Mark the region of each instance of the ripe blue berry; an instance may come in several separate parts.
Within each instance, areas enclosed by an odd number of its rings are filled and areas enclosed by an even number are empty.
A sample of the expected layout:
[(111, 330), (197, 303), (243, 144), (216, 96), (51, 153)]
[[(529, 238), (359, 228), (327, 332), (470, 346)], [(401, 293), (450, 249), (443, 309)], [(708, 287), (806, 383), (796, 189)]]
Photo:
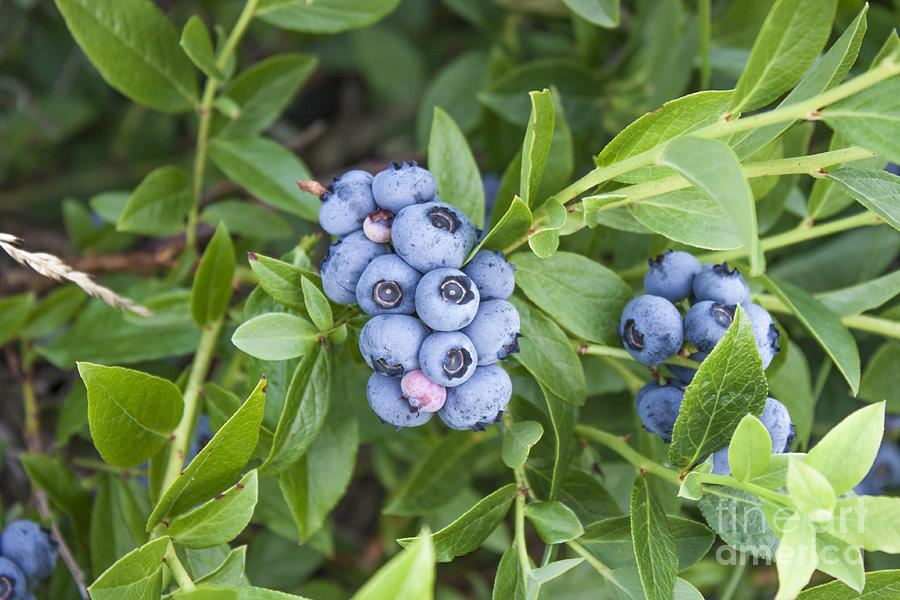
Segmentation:
[(336, 178), (322, 198), (322, 203), (319, 210), (319, 222), (323, 229), (331, 235), (343, 236), (362, 228), (367, 215), (376, 210), (372, 189), (373, 176), (367, 172), (360, 170), (351, 170)]
[(398, 378), (409, 372), (419, 368), (419, 351), (422, 343), (429, 334), (428, 329), (414, 317), (406, 315), (380, 315), (372, 318), (362, 328), (359, 339), (359, 349), (366, 363), (379, 374)]
[(670, 250), (648, 260), (649, 268), (644, 278), (645, 293), (662, 297), (674, 303), (687, 298), (691, 294), (694, 277), (701, 271), (701, 265), (697, 258), (686, 252)]
[(508, 403), (512, 393), (512, 387), (510, 379), (506, 372), (496, 364), (477, 368), (469, 381), (461, 385), (448, 389), (446, 402), (438, 414), (441, 419), (448, 427), (458, 430), (483, 430), (488, 425), (495, 422)]
[[(667, 365), (669, 369), (676, 378), (686, 386), (692, 381), (696, 373), (696, 369), (675, 365)], [(708, 353), (698, 351), (693, 353), (689, 357), (690, 359), (701, 363), (708, 355)]]
[(475, 318), (462, 331), (473, 343), (478, 356), (478, 366), (484, 366), (495, 363), (506, 358), (511, 354), (518, 352), (518, 341), (520, 325), (519, 315), (515, 307), (506, 300), (497, 299), (480, 302)]
[(423, 275), (416, 289), (415, 296), (416, 313), (423, 322), (431, 328), (438, 331), (456, 331), (468, 325), (474, 318), (478, 309), (480, 297), (479, 290), (470, 277), (456, 269), (438, 268)]
[(751, 330), (755, 339), (756, 345), (761, 358), (764, 369), (768, 367), (774, 357), (781, 349), (778, 341), (780, 334), (774, 320), (768, 312), (762, 307), (756, 304), (750, 304), (743, 305), (751, 322)]
[(638, 361), (650, 367), (660, 364), (678, 352), (683, 343), (683, 325), (681, 316), (678, 310), (670, 301), (657, 296), (643, 295), (632, 299), (624, 308), (619, 325), (619, 332), (626, 350)]
[(465, 259), (474, 247), (477, 239), (477, 230), (465, 214), (455, 207), (436, 201), (410, 205), (395, 213), (391, 231), (391, 239), (396, 253), (419, 271), (424, 272), (443, 267), (458, 269), (462, 266)]
[[(786, 453), (789, 449), (788, 445), (795, 435), (794, 427), (787, 409), (781, 402), (769, 396), (766, 400), (765, 407), (760, 417), (761, 422), (769, 433), (772, 444), (772, 454)], [(723, 475), (731, 475), (731, 469), (728, 457), (728, 446), (714, 453), (712, 473)]]
[(726, 261), (721, 264), (713, 265), (703, 265), (701, 272), (694, 277), (692, 289), (695, 297), (700, 301), (709, 300), (724, 305), (748, 304), (750, 300), (749, 287), (736, 267), (730, 270)]
[(669, 383), (662, 387), (654, 380), (641, 387), (636, 397), (635, 408), (645, 430), (660, 436), (664, 443), (670, 443), (675, 422), (679, 414), (680, 406), (684, 396), (684, 390), (679, 386)]
[(487, 250), (479, 250), (469, 262), (463, 267), (462, 271), (471, 277), (479, 289), (481, 300), (500, 299), (505, 299), (513, 294), (515, 286), (514, 265), (506, 261), (502, 252)]
[(701, 301), (691, 307), (684, 317), (684, 330), (686, 339), (700, 351), (709, 354), (733, 322), (736, 309), (735, 305), (727, 306), (711, 301)]
[(323, 289), (325, 293), (330, 299), (339, 304), (350, 305), (356, 303), (356, 287), (361, 274), (372, 260), (376, 257), (390, 252), (388, 246), (375, 243), (367, 239), (362, 231), (355, 231), (331, 245), (320, 267)]
[(410, 406), (401, 389), (401, 379), (393, 377), (387, 377), (374, 372), (370, 377), (367, 384), (367, 397), (370, 407), (383, 422), (399, 428), (404, 427), (416, 427), (429, 421), (434, 413), (419, 410)]
[(433, 382), (420, 370), (408, 372), (401, 380), (401, 391), (407, 399), (411, 407), (427, 412), (436, 412), (442, 408), (446, 399), (446, 387)]
[(0, 557), (0, 600), (22, 600), (26, 598), (28, 585), (25, 576), (16, 564), (6, 558)]
[(373, 259), (365, 269), (360, 277), (356, 287), (356, 299), (361, 309), (369, 315), (390, 314), (413, 314), (415, 310), (415, 292), (422, 275), (395, 254), (386, 254)]
[(188, 457), (185, 464), (189, 464), (210, 441), (214, 435), (210, 427), (208, 415), (202, 414), (198, 419), (196, 431), (189, 450)]
[(451, 388), (463, 384), (472, 377), (476, 369), (478, 358), (477, 352), (471, 340), (461, 332), (435, 332), (428, 336), (421, 345), (419, 353), (419, 363), (422, 371), (428, 379), (440, 385)]
[(10, 560), (16, 564), (28, 580), (32, 583), (47, 578), (52, 574), (56, 559), (55, 551), (58, 544), (51, 538), (49, 530), (43, 529), (35, 522), (28, 520), (17, 520), (8, 524), (0, 534), (0, 555)]
[(884, 494), (887, 488), (900, 487), (900, 447), (894, 442), (890, 440), (883, 440), (873, 464), (866, 476), (853, 490), (859, 495), (879, 495)]
[(372, 189), (374, 196), (375, 202), (379, 207), (390, 210), (396, 213), (405, 207), (415, 203), (431, 201), (434, 197), (436, 192), (436, 183), (432, 174), (427, 170), (417, 165), (415, 161), (401, 163), (392, 162), (388, 168), (376, 174), (372, 183)]
[(367, 238), (372, 241), (378, 243), (386, 243), (390, 241), (394, 213), (385, 209), (381, 209), (367, 215), (363, 223), (363, 230)]

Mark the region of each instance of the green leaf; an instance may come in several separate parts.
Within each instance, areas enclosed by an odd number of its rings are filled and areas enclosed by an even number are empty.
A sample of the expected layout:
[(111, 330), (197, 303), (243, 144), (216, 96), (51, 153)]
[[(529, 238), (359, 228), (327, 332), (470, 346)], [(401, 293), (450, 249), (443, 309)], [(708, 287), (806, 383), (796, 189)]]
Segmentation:
[(124, 468), (136, 466), (150, 457), (163, 447), (180, 421), (184, 407), (180, 390), (170, 381), (140, 372), (120, 367), (109, 367), (80, 361), (76, 366), (87, 388), (89, 425), (94, 444), (103, 459), (110, 464)]
[(522, 467), (527, 459), (531, 447), (539, 441), (543, 434), (543, 428), (540, 423), (533, 421), (524, 421), (515, 423), (504, 429), (503, 434), (502, 459), (507, 467), (514, 469)]
[(90, 556), (93, 573), (97, 577), (119, 559), (136, 547), (144, 544), (148, 537), (144, 527), (149, 510), (149, 500), (143, 487), (135, 480), (126, 481), (117, 475), (107, 474), (99, 477), (97, 493), (93, 500), (90, 515)]
[[(79, 310), (87, 299), (87, 295), (74, 284), (60, 287), (50, 292), (38, 301), (37, 305), (28, 313), (26, 321), (18, 334), (24, 339), (33, 339), (43, 337), (54, 333), (65, 325)], [(20, 296), (11, 296), (0, 300), (0, 322), (9, 319), (14, 326), (18, 318), (16, 309), (11, 311), (9, 306), (4, 307), (4, 303), (10, 300), (22, 299)], [(0, 334), (0, 343), (4, 343), (8, 339), (6, 335)], [(9, 327), (0, 324), (0, 331), (9, 331)], [(16, 301), (10, 304), (16, 305)]]
[(731, 107), (733, 113), (747, 112), (767, 105), (791, 88), (813, 64), (828, 41), (837, 5), (837, 0), (777, 0), (768, 15), (754, 43), (748, 62), (737, 83)]
[(900, 78), (894, 76), (823, 109), (820, 117), (838, 133), (844, 136), (854, 144), (869, 149), (882, 155), (892, 161), (900, 161), (900, 83)]
[(586, 396), (586, 385), (583, 371), (577, 355), (563, 332), (558, 325), (527, 303), (515, 297), (509, 298), (519, 312), (523, 337), (519, 340), (520, 352), (514, 356), (534, 377), (556, 395), (568, 402), (579, 405), (583, 404)]
[(438, 193), (443, 201), (453, 205), (462, 210), (479, 228), (484, 219), (485, 196), (479, 170), (465, 137), (450, 115), (440, 108), (435, 107), (428, 149), (428, 167), (435, 177)]
[(219, 586), (199, 586), (195, 589), (190, 591), (178, 590), (170, 597), (176, 600), (238, 600), (238, 590)]
[(593, 24), (606, 28), (611, 28), (619, 26), (619, 0), (562, 0), (572, 11)]
[(0, 344), (5, 344), (16, 336), (25, 325), (35, 298), (32, 292), (22, 294), (0, 298)]
[(526, 573), (526, 590), (525, 594), (527, 599), (538, 599), (542, 585), (559, 577), (584, 562), (584, 558), (571, 558), (567, 559), (557, 560), (543, 566), (532, 569)]
[(768, 290), (777, 296), (788, 306), (796, 317), (813, 336), (831, 358), (849, 384), (853, 394), (857, 393), (860, 379), (860, 365), (859, 356), (855, 340), (837, 316), (817, 300), (802, 289), (785, 281), (763, 276), (761, 280)]
[[(607, 589), (612, 600), (642, 600), (646, 597), (642, 588), (642, 584), (638, 570), (634, 566), (613, 570), (607, 577)], [(704, 600), (703, 595), (686, 580), (677, 577), (671, 596), (671, 600)]]
[(555, 113), (551, 93), (547, 88), (540, 92), (530, 92), (531, 112), (523, 145), (519, 195), (529, 207), (534, 207), (537, 203), (537, 194), (547, 161), (553, 136), (554, 122)]
[(91, 209), (101, 217), (105, 221), (114, 225), (117, 223), (131, 193), (123, 191), (110, 191), (98, 194), (92, 197), (89, 202)]
[(283, 360), (308, 355), (318, 342), (319, 332), (312, 324), (301, 316), (285, 313), (266, 313), (253, 318), (245, 322), (236, 329), (232, 337), (232, 343), (242, 351), (262, 360)]
[(532, 503), (525, 505), (525, 514), (537, 531), (542, 540), (547, 544), (556, 544), (576, 539), (584, 533), (584, 528), (578, 518), (572, 510), (558, 500)]
[(257, 385), (242, 406), (225, 424), (165, 491), (150, 516), (147, 526), (148, 532), (166, 516), (176, 516), (213, 497), (232, 484), (248, 461), (255, 447), (264, 410), (266, 382), (263, 378)]
[(860, 408), (845, 418), (827, 433), (809, 452), (803, 464), (822, 473), (832, 486), (835, 494), (842, 494), (850, 490), (865, 477), (875, 460), (884, 432), (885, 406), (883, 402)]
[[(552, 86), (551, 93), (554, 111), (552, 137), (548, 154), (539, 186), (531, 190), (531, 205), (539, 206), (552, 196), (571, 182), (575, 167), (574, 146), (573, 135), (567, 120), (561, 96), (556, 87)], [(575, 213), (569, 213), (569, 217), (580, 216)]]
[(619, 317), (624, 306), (632, 296), (630, 289), (614, 272), (596, 262), (578, 254), (566, 252), (559, 252), (545, 259), (541, 259), (528, 252), (519, 252), (510, 257), (509, 261), (516, 265), (516, 283), (529, 299), (553, 317), (561, 325), (579, 337), (588, 340), (602, 343), (615, 339)]
[[(456, 557), (464, 555), (477, 549), (502, 522), (517, 492), (516, 484), (508, 484), (480, 500), (461, 516), (448, 525), (431, 536), (437, 562), (450, 562)], [(404, 547), (414, 542), (419, 538), (403, 538), (396, 540)]]
[(757, 476), (765, 471), (772, 453), (772, 442), (769, 434), (764, 425), (755, 416), (748, 414), (743, 417), (736, 429), (729, 445), (728, 456), (733, 476), (740, 481), (745, 481)]
[(517, 242), (528, 235), (532, 224), (532, 214), (529, 208), (519, 197), (515, 196), (504, 214), (482, 239), (472, 252), (470, 257), (483, 248), (491, 250), (503, 251), (512, 244)]
[(155, 5), (147, 0), (56, 0), (57, 5), (76, 41), (106, 81), (113, 87), (135, 101), (157, 110), (173, 113), (189, 111), (197, 101), (197, 82), (193, 66), (178, 45), (178, 34), (172, 25)]
[(257, 204), (237, 199), (225, 199), (206, 206), (200, 214), (200, 221), (213, 226), (223, 222), (233, 234), (264, 241), (289, 239), (293, 234), (290, 225), (280, 216), (275, 212)]
[(217, 66), (213, 44), (208, 31), (201, 18), (195, 15), (188, 20), (183, 29), (180, 41), (181, 47), (194, 64), (209, 77), (223, 82), (227, 78)]
[(860, 548), (848, 544), (842, 540), (823, 532), (816, 532), (816, 550), (818, 557), (817, 569), (840, 580), (861, 593), (865, 585), (866, 575), (864, 568), (863, 557)]
[(416, 122), (417, 141), (420, 147), (426, 147), (429, 133), (433, 120), (434, 110), (437, 106), (446, 111), (464, 133), (468, 133), (479, 124), (483, 111), (475, 96), (482, 86), (487, 68), (487, 56), (483, 50), (478, 49), (469, 51), (457, 57), (440, 69), (433, 78), (424, 93), (419, 105)]
[(738, 305), (733, 323), (701, 365), (685, 393), (674, 428), (672, 441), (668, 453), (670, 462), (680, 468), (687, 468), (727, 445), (736, 427), (746, 414), (760, 415), (765, 405), (767, 384), (746, 312)]
[(221, 318), (227, 309), (233, 290), (233, 279), (236, 263), (234, 249), (228, 229), (224, 224), (220, 224), (205, 250), (195, 275), (191, 290), (191, 313), (194, 321), (200, 328)]
[(245, 567), (247, 546), (241, 546), (230, 551), (220, 565), (210, 572), (194, 582), (199, 585), (203, 584), (232, 586), (245, 586), (247, 582), (244, 572)]
[(859, 398), (868, 402), (877, 402), (885, 400), (887, 411), (891, 413), (900, 413), (900, 398), (895, 392), (900, 386), (900, 343), (890, 341), (880, 345), (869, 360), (861, 379)]
[(788, 491), (802, 515), (816, 520), (821, 516), (823, 510), (827, 516), (835, 504), (835, 491), (824, 475), (815, 468), (798, 459), (793, 459), (788, 461), (787, 482)]
[(130, 196), (119, 218), (117, 226), (118, 230), (158, 236), (164, 236), (179, 233), (185, 228), (185, 219), (194, 202), (188, 175), (178, 167), (167, 166), (156, 169), (146, 176)]
[(723, 486), (705, 486), (704, 495), (697, 503), (709, 526), (730, 546), (736, 550), (756, 557), (773, 560), (779, 541), (767, 522), (763, 512), (763, 502), (756, 496), (748, 492)]
[(422, 531), (416, 541), (410, 544), (384, 566), (354, 594), (351, 600), (383, 600), (389, 598), (400, 598), (412, 600), (432, 600), (435, 574), (435, 555), (428, 529)]
[[(356, 71), (362, 75), (376, 101), (383, 103), (409, 103), (419, 97), (424, 86), (426, 68), (423, 55), (404, 33), (388, 26), (376, 26), (358, 30), (349, 35), (350, 61)], [(403, 77), (397, 77), (397, 73), (402, 73)]]
[(802, 515), (798, 513), (794, 513), (785, 521), (784, 534), (776, 554), (779, 588), (774, 600), (789, 600), (795, 598), (808, 582), (816, 568), (818, 561), (816, 550), (816, 531), (812, 524)]
[(125, 598), (133, 598), (143, 600), (155, 599), (161, 597), (163, 558), (170, 541), (168, 537), (162, 537), (151, 541), (121, 558), (92, 583), (88, 589), (93, 600), (121, 600)]
[(307, 598), (275, 590), (260, 587), (250, 586), (242, 586), (237, 589), (238, 595), (238, 600), (310, 600)]
[(296, 183), (298, 179), (310, 179), (311, 176), (306, 166), (291, 152), (272, 140), (258, 137), (230, 137), (228, 138), (215, 138), (210, 141), (210, 156), (214, 163), (232, 180), (245, 188), (252, 194), (268, 204), (312, 222), (317, 220), (320, 201), (316, 196), (307, 192), (301, 192)]
[[(590, 523), (607, 518), (620, 516), (622, 512), (616, 501), (602, 484), (594, 477), (580, 470), (571, 468), (566, 471), (562, 484), (555, 493), (555, 498), (564, 503), (575, 512), (581, 522)], [(542, 470), (533, 469), (529, 462), (529, 481), (535, 489), (537, 496), (543, 498), (550, 497), (552, 489), (552, 473), (548, 473)]]
[(738, 235), (750, 258), (751, 272), (755, 274), (763, 271), (764, 267), (759, 246), (755, 201), (746, 177), (742, 170), (737, 156), (728, 145), (718, 140), (684, 137), (676, 140), (667, 146), (659, 163), (670, 166), (676, 170), (698, 189), (703, 191), (718, 203), (731, 220)]
[(188, 548), (206, 548), (229, 542), (244, 530), (253, 514), (257, 501), (258, 486), (257, 471), (254, 469), (246, 474), (235, 486), (196, 508), (175, 518), (169, 526), (167, 533), (177, 543)]
[(670, 600), (674, 589), (678, 565), (674, 542), (666, 520), (666, 516), (660, 503), (652, 494), (645, 475), (637, 476), (632, 492), (630, 503), (632, 539), (639, 573), (645, 595), (648, 600)]
[(91, 501), (91, 495), (84, 487), (79, 479), (58, 460), (41, 454), (20, 454), (19, 458), (33, 485), (46, 493), (55, 506), (70, 516), (75, 530), (80, 533), (85, 532), (89, 521)]
[(895, 554), (900, 552), (900, 498), (881, 496), (851, 496), (837, 501), (834, 510), (834, 519), (825, 525), (826, 532), (855, 546), (860, 546), (869, 551), (877, 551)]
[(518, 560), (518, 554), (515, 546), (510, 546), (503, 554), (498, 565), (495, 577), (491, 596), (492, 600), (525, 600), (525, 588), (524, 575), (521, 571), (520, 564)]
[(569, 214), (565, 206), (554, 198), (551, 198), (535, 211), (534, 218), (535, 222), (544, 221), (545, 224), (535, 229), (529, 234), (528, 243), (532, 251), (540, 258), (546, 258), (555, 253), (559, 245), (560, 229), (566, 224)]
[[(697, 247), (716, 250), (733, 249), (741, 246), (742, 242), (729, 215), (718, 202), (699, 190), (692, 188), (662, 194), (641, 200), (632, 206), (627, 207), (628, 212), (643, 226), (672, 240)], [(608, 215), (611, 211), (599, 213), (599, 216)]]
[(328, 331), (333, 327), (334, 323), (330, 304), (322, 291), (306, 277), (301, 276), (301, 287), (307, 311), (313, 323), (320, 332)]
[(318, 0), (312, 4), (302, 0), (262, 0), (256, 14), (263, 20), (273, 25), (287, 29), (308, 33), (335, 33), (350, 29), (364, 27), (377, 21), (392, 11), (400, 0)]
[(865, 207), (884, 219), (885, 223), (900, 231), (900, 177), (886, 171), (880, 170), (848, 167), (840, 169), (826, 176), (836, 182), (848, 193)]
[(573, 436), (574, 428), (574, 405), (564, 401), (550, 391), (545, 386), (540, 385), (547, 407), (553, 435), (554, 454), (551, 484), (547, 499), (555, 500), (566, 476), (573, 452), (574, 442)]
[(304, 276), (314, 281), (319, 278), (317, 274), (288, 263), (255, 253), (249, 253), (248, 258), (251, 269), (256, 277), (260, 287), (277, 302), (289, 308), (303, 312), (306, 310), (300, 280)]
[(889, 300), (900, 294), (900, 269), (880, 277), (852, 286), (815, 295), (816, 299), (840, 317), (855, 315), (879, 307)]
[(841, 581), (835, 581), (805, 590), (798, 596), (797, 600), (876, 600), (882, 598), (892, 598), (900, 594), (900, 570), (887, 570), (866, 573), (865, 587), (862, 593), (849, 587)]

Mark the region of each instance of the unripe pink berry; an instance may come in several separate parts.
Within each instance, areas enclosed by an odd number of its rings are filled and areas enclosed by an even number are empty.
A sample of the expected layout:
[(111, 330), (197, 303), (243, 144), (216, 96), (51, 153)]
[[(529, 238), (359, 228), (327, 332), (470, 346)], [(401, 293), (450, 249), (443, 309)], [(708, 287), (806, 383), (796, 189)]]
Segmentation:
[(394, 213), (388, 210), (380, 209), (368, 215), (363, 224), (363, 230), (367, 238), (372, 241), (378, 243), (386, 243), (390, 241), (391, 237), (391, 229)]
[(412, 408), (425, 412), (436, 412), (442, 408), (446, 399), (446, 388), (428, 379), (421, 370), (415, 370), (406, 374), (401, 381), (401, 390)]

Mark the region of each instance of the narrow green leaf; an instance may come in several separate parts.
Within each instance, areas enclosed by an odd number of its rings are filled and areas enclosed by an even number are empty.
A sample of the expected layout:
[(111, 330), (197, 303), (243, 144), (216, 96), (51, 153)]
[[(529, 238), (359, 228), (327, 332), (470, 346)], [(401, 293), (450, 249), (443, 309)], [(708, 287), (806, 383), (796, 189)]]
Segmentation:
[(553, 136), (554, 120), (555, 113), (551, 93), (547, 88), (540, 92), (529, 92), (532, 108), (523, 145), (519, 195), (529, 207), (534, 207), (538, 201), (536, 197), (547, 161)]
[(229, 586), (244, 586), (248, 584), (244, 573), (245, 567), (247, 546), (241, 546), (231, 550), (219, 566), (209, 573), (196, 580), (195, 583), (200, 584), (220, 585)]
[(553, 433), (554, 455), (551, 485), (547, 498), (551, 500), (557, 499), (559, 491), (565, 480), (574, 449), (574, 405), (561, 399), (547, 389), (544, 385), (540, 385), (547, 407), (547, 411), (550, 417), (551, 428)]
[[(87, 300), (87, 295), (82, 290), (73, 284), (60, 287), (52, 291), (38, 301), (37, 305), (28, 313), (26, 321), (19, 334), (25, 339), (33, 339), (43, 337), (54, 333), (69, 321), (79, 310)], [(7, 332), (17, 327), (15, 324), (19, 317), (16, 310), (10, 310), (9, 306), (4, 307), (5, 302), (17, 299), (21, 300), (21, 296), (11, 296), (0, 300), (0, 332)], [(0, 344), (4, 343), (9, 339), (6, 334), (0, 333)], [(8, 318), (10, 322), (9, 326), (2, 324)], [(10, 304), (17, 305), (14, 300)]]
[(381, 600), (389, 598), (402, 598), (412, 600), (432, 600), (435, 575), (435, 556), (431, 538), (426, 528), (420, 534), (416, 541), (410, 544), (384, 566), (354, 594), (351, 600)]
[(540, 258), (546, 258), (555, 253), (559, 245), (560, 231), (566, 223), (569, 214), (566, 208), (557, 200), (552, 197), (534, 212), (534, 221), (544, 220), (546, 224), (535, 229), (529, 234), (528, 243), (532, 251)]
[(190, 186), (190, 180), (187, 174), (177, 167), (165, 166), (156, 169), (146, 176), (130, 196), (119, 218), (117, 225), (117, 230), (160, 236), (170, 235), (181, 232), (185, 225), (185, 219), (194, 202)]
[(866, 578), (862, 553), (859, 547), (853, 546), (833, 536), (823, 532), (816, 532), (816, 539), (818, 560), (817, 569), (840, 580), (857, 591), (862, 592), (865, 586)]
[[(608, 518), (622, 516), (622, 511), (617, 502), (603, 484), (595, 477), (575, 468), (566, 469), (565, 475), (553, 498), (559, 500), (572, 509), (581, 522), (589, 523)], [(541, 498), (550, 498), (552, 490), (552, 473), (534, 468), (533, 461), (525, 465), (529, 470), (529, 481), (535, 489), (536, 495)]]
[(244, 530), (253, 514), (258, 499), (258, 486), (257, 471), (254, 469), (246, 474), (235, 486), (194, 509), (175, 518), (170, 524), (167, 533), (177, 543), (188, 548), (206, 548), (229, 542)]
[(526, 581), (526, 599), (535, 600), (539, 597), (542, 585), (561, 576), (584, 562), (584, 558), (572, 558), (554, 561), (540, 567), (528, 571), (525, 577)]
[(393, 10), (398, 4), (400, 0), (321, 0), (311, 3), (304, 0), (262, 0), (256, 14), (263, 20), (278, 27), (306, 33), (333, 33), (367, 26), (379, 20)]
[(307, 311), (313, 323), (320, 332), (329, 331), (333, 325), (333, 317), (330, 305), (324, 294), (318, 287), (305, 277), (301, 275), (301, 287)]
[(0, 298), (0, 344), (4, 344), (15, 337), (25, 325), (29, 316), (34, 299), (33, 293), (29, 292), (27, 293)]
[(136, 547), (143, 545), (149, 539), (144, 527), (149, 513), (149, 499), (144, 488), (135, 480), (126, 481), (117, 475), (109, 473), (99, 477), (97, 493), (93, 500), (88, 496), (87, 503), (92, 504), (90, 514), (89, 539), (91, 566), (95, 578), (99, 576), (115, 562)]
[(543, 434), (543, 428), (540, 423), (533, 421), (524, 421), (515, 423), (504, 429), (503, 436), (502, 457), (505, 465), (512, 469), (520, 468), (526, 461), (531, 447), (539, 441)]
[(19, 456), (20, 461), (33, 485), (46, 493), (55, 506), (70, 516), (75, 530), (80, 533), (86, 533), (90, 516), (91, 496), (80, 480), (57, 459), (40, 454), (32, 454), (24, 453)]
[(237, 588), (238, 596), (238, 600), (311, 600), (307, 598), (275, 590), (253, 586), (243, 586)]
[(491, 596), (492, 600), (525, 600), (525, 588), (524, 575), (521, 571), (520, 565), (518, 559), (518, 554), (515, 546), (510, 546), (503, 554), (498, 565), (495, 577)]
[(862, 593), (849, 587), (839, 580), (805, 590), (798, 596), (796, 600), (874, 600), (882, 598), (893, 598), (900, 594), (900, 570), (886, 570), (866, 573), (865, 586)]
[(483, 248), (491, 250), (504, 251), (509, 246), (527, 236), (532, 225), (532, 214), (529, 208), (519, 197), (515, 196), (508, 209), (500, 219), (481, 240), (478, 245), (472, 252), (470, 257)]
[(435, 108), (440, 107), (450, 115), (464, 133), (469, 133), (480, 123), (483, 110), (477, 99), (477, 93), (483, 84), (488, 66), (488, 57), (483, 49), (473, 49), (458, 56), (444, 66), (433, 76), (420, 101), (416, 121), (417, 140), (419, 147), (427, 147), (429, 134), (432, 123)]
[(894, 76), (821, 110), (821, 118), (838, 133), (844, 136), (854, 144), (869, 149), (882, 155), (893, 162), (900, 161), (900, 78)]
[(224, 224), (220, 224), (205, 250), (195, 275), (191, 290), (191, 314), (195, 322), (200, 328), (221, 318), (227, 309), (233, 290), (233, 277), (236, 263), (234, 249), (228, 229)]
[(794, 513), (785, 521), (784, 534), (776, 554), (779, 588), (774, 600), (789, 600), (795, 598), (808, 582), (816, 568), (818, 561), (816, 550), (816, 531), (812, 524), (802, 514)]
[(868, 209), (883, 218), (885, 222), (895, 229), (900, 230), (900, 177), (883, 170), (856, 168), (848, 167), (829, 173), (827, 177), (836, 182), (855, 199)]
[(213, 44), (207, 29), (201, 18), (194, 14), (187, 22), (183, 28), (180, 43), (181, 47), (194, 64), (209, 77), (223, 82), (227, 78), (217, 66)]
[(900, 552), (900, 498), (881, 496), (851, 496), (837, 501), (834, 510), (834, 519), (826, 525), (826, 532), (839, 538), (852, 545), (861, 547), (868, 551), (877, 551), (895, 554)]
[(815, 295), (817, 299), (830, 310), (839, 316), (852, 316), (876, 308), (900, 294), (900, 269), (880, 277), (852, 286)]
[(823, 514), (828, 515), (835, 504), (835, 491), (824, 475), (814, 468), (796, 458), (788, 461), (787, 486), (791, 497), (795, 502), (801, 514), (817, 521)]
[(662, 507), (658, 500), (653, 496), (645, 475), (637, 476), (632, 492), (630, 503), (632, 540), (638, 569), (643, 589), (647, 600), (671, 600), (677, 576), (678, 565), (674, 542)]
[(797, 438), (800, 442), (802, 447), (807, 447), (811, 436), (816, 402), (817, 398), (813, 394), (809, 363), (803, 350), (793, 342), (788, 345), (783, 345), (782, 352), (788, 353), (784, 362), (774, 373), (767, 374), (770, 397), (783, 399), (787, 409), (795, 426)]
[(250, 355), (263, 360), (283, 360), (308, 355), (318, 342), (319, 332), (310, 322), (300, 316), (284, 313), (266, 313), (253, 318), (245, 322), (236, 329), (232, 337), (232, 342), (236, 347)]
[(170, 541), (168, 537), (162, 537), (151, 541), (121, 558), (92, 583), (88, 589), (93, 600), (120, 600), (124, 598), (148, 599), (161, 597), (163, 558)]
[(479, 227), (484, 220), (485, 204), (484, 190), (479, 170), (465, 137), (451, 116), (439, 107), (435, 107), (428, 147), (428, 167), (435, 177), (438, 193), (442, 200), (459, 208)]
[(772, 442), (769, 434), (764, 425), (754, 416), (750, 414), (744, 416), (736, 429), (729, 445), (728, 455), (733, 477), (741, 481), (745, 481), (757, 476), (765, 471), (772, 453)]
[(250, 253), (248, 257), (250, 266), (261, 288), (277, 302), (285, 306), (302, 312), (306, 310), (300, 282), (301, 277), (306, 277), (315, 282), (318, 278), (316, 274), (291, 264), (256, 253)]
[(576, 539), (584, 533), (584, 528), (578, 518), (572, 510), (558, 500), (532, 503), (525, 505), (525, 514), (537, 531), (542, 540), (548, 544), (556, 544)]
[(613, 28), (619, 26), (619, 0), (563, 0), (566, 5), (575, 13), (590, 22), (601, 27), (608, 28)]

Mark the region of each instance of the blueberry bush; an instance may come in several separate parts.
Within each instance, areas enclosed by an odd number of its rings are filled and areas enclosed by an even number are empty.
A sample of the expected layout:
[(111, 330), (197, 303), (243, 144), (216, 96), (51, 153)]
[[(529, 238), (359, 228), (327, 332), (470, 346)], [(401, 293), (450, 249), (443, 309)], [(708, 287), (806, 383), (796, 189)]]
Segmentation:
[(0, 424), (0, 599), (188, 600), (393, 599), (836, 600), (900, 598), (900, 387), (900, 45), (897, 0), (336, 0), (9, 0), (0, 3), (0, 247), (4, 255), (0, 323), (5, 397)]

